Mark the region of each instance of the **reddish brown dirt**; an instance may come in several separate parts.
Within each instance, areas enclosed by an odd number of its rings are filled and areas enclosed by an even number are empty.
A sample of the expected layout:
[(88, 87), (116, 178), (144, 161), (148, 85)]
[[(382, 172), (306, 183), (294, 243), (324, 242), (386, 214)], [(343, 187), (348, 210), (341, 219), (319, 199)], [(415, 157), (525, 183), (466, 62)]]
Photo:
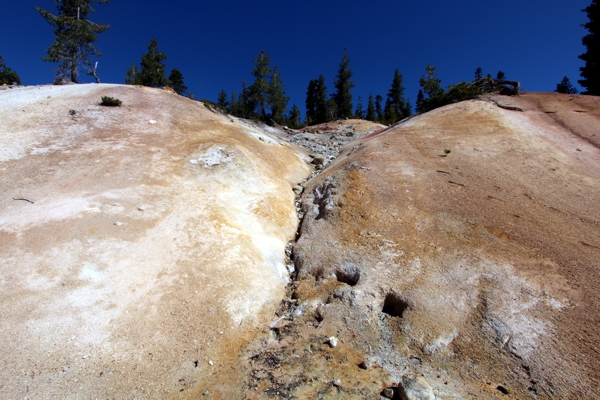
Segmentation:
[[(597, 146), (600, 122), (600, 98), (549, 94), (529, 94), (518, 97), (495, 97), (501, 104), (522, 107), (523, 112), (505, 110), (484, 99), (451, 105), (411, 119), (370, 138), (347, 146), (333, 165), (309, 185), (304, 196), (306, 214), (295, 253), (299, 263), (302, 292), (310, 293), (305, 284), (321, 285), (336, 277), (337, 271), (350, 262), (361, 270), (361, 279), (347, 300), (324, 295), (318, 299), (336, 311), (329, 314), (343, 327), (340, 334), (356, 349), (375, 354), (386, 373), (397, 376), (414, 372), (425, 375), (437, 396), (503, 397), (498, 385), (516, 397), (598, 397), (599, 322), (600, 218), (600, 152)], [(390, 293), (408, 308), (400, 318), (381, 319), (381, 309)], [(327, 201), (319, 201), (328, 180), (333, 183)], [(411, 363), (411, 355), (422, 360), (418, 366)], [(351, 331), (360, 332), (355, 339), (346, 334)]]

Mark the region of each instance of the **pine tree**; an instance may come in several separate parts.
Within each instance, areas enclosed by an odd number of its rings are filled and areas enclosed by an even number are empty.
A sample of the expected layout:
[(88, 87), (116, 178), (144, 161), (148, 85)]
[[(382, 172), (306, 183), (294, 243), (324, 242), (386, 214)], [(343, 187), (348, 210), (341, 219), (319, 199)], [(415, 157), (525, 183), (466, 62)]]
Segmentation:
[(376, 95), (375, 100), (375, 109), (377, 120), (377, 121), (382, 122), (384, 119), (384, 115), (383, 111), (382, 106), (383, 97), (379, 95)]
[(483, 75), (483, 72), (481, 67), (478, 67), (475, 72), (474, 76), (474, 80), (477, 80), (482, 79)]
[(218, 95), (217, 100), (217, 104), (223, 108), (224, 110), (228, 110), (229, 103), (227, 100), (227, 94), (225, 90), (223, 88), (222, 90)]
[(137, 64), (133, 63), (130, 67), (126, 72), (125, 83), (128, 85), (141, 85), (140, 72), (138, 67)]
[(244, 80), (242, 84), (242, 90), (239, 96), (239, 100), (237, 103), (237, 108), (238, 110), (236, 116), (244, 118), (252, 118), (255, 116), (254, 113), (255, 105), (251, 90), (246, 81)]
[(568, 77), (565, 76), (561, 82), (556, 85), (556, 87), (555, 92), (559, 93), (572, 94), (576, 94), (580, 92), (574, 87), (572, 85)]
[(306, 108), (305, 121), (307, 125), (312, 125), (316, 123), (316, 113), (317, 101), (316, 92), (317, 80), (310, 80), (307, 88), (305, 104)]
[(283, 87), (283, 80), (277, 67), (274, 67), (269, 80), (267, 104), (271, 112), (270, 118), (278, 124), (283, 124), (286, 117), (287, 105), (289, 97), (285, 96), (285, 91)]
[(415, 108), (417, 113), (420, 113), (424, 111), (423, 104), (424, 99), (424, 94), (422, 89), (420, 89), (417, 96), (417, 99)]
[(365, 119), (369, 121), (375, 121), (377, 117), (376, 116), (373, 97), (372, 94), (369, 94), (368, 104)]
[(591, 4), (581, 11), (586, 12), (589, 20), (590, 21), (582, 25), (590, 32), (582, 38), (582, 44), (587, 47), (587, 52), (578, 57), (585, 62), (585, 66), (580, 67), (581, 75), (582, 79), (578, 81), (580, 85), (587, 89), (583, 94), (600, 96), (600, 3), (596, 0), (592, 0)]
[(364, 119), (365, 115), (365, 110), (364, 112), (361, 96), (358, 96), (356, 109), (354, 114), (355, 118), (360, 119)]
[[(391, 124), (408, 117), (412, 114), (410, 103), (404, 98), (403, 76), (399, 72), (396, 68), (392, 84), (387, 96), (386, 109), (386, 116), (387, 122)], [(393, 111), (387, 111), (388, 103)]]
[(184, 82), (184, 78), (182, 74), (177, 68), (173, 68), (168, 79), (170, 85), (177, 94), (182, 95), (188, 90), (187, 86), (185, 86)]
[(295, 129), (299, 128), (301, 125), (301, 117), (299, 108), (294, 104), (290, 112), (288, 119), (290, 128)]
[(335, 119), (338, 114), (337, 110), (337, 106), (335, 102), (332, 98), (329, 98), (326, 102), (326, 110), (327, 120), (330, 121)]
[(258, 56), (253, 60), (254, 66), (251, 73), (255, 78), (254, 82), (250, 88), (252, 101), (256, 106), (257, 109), (252, 111), (262, 120), (267, 121), (267, 114), (269, 86), (269, 78), (272, 72), (270, 66), (270, 59), (268, 54), (266, 54), (264, 50), (261, 50)]
[(395, 110), (389, 98), (388, 98), (385, 105), (384, 110), (384, 121), (381, 122), (383, 122), (391, 125), (392, 124), (397, 120), (397, 116), (396, 115)]
[(336, 105), (337, 118), (350, 118), (352, 115), (352, 95), (350, 91), (355, 86), (350, 80), (353, 74), (350, 68), (350, 61), (347, 50), (344, 48), (344, 55), (339, 65), (338, 70), (334, 84), (336, 91), (332, 96), (332, 98)]
[(148, 47), (148, 52), (142, 56), (140, 71), (138, 75), (140, 80), (141, 85), (153, 87), (162, 87), (168, 85), (169, 82), (166, 76), (165, 69), (166, 65), (162, 61), (167, 59), (167, 55), (158, 50), (158, 44), (156, 38), (152, 37), (150, 44)]
[(441, 85), (441, 80), (435, 72), (436, 67), (429, 64), (426, 68), (426, 73), (420, 78), (419, 82), (423, 92), (427, 97), (420, 102), (419, 108), (421, 112), (433, 109), (445, 103), (445, 97), (444, 99), (445, 92)]
[(238, 114), (238, 110), (239, 106), (237, 101), (236, 98), (236, 93), (232, 91), (229, 103), (229, 108), (228, 110), (231, 115), (237, 116)]
[(16, 71), (14, 71), (10, 68), (6, 66), (5, 62), (2, 56), (0, 56), (0, 85), (6, 84), (9, 85), (16, 84), (20, 85), (21, 81), (19, 76)]
[(316, 82), (315, 90), (316, 106), (316, 123), (318, 124), (326, 122), (330, 120), (328, 117), (327, 98), (327, 88), (325, 84), (325, 78), (321, 74)]
[(499, 71), (497, 74), (496, 80), (504, 80), (506, 79), (505, 74), (503, 71)]
[[(98, 39), (98, 34), (102, 33), (109, 29), (110, 25), (102, 25), (89, 21), (88, 16), (96, 11), (90, 6), (97, 0), (53, 0), (57, 5), (57, 15), (37, 6), (36, 9), (47, 22), (54, 27), (55, 41), (47, 51), (48, 56), (41, 59), (50, 62), (59, 64), (55, 72), (59, 77), (68, 77), (73, 83), (78, 83), (79, 75), (82, 66), (90, 74), (96, 70), (91, 68), (93, 62), (88, 58), (102, 55), (94, 44)], [(98, 0), (99, 4), (108, 4), (110, 0)]]

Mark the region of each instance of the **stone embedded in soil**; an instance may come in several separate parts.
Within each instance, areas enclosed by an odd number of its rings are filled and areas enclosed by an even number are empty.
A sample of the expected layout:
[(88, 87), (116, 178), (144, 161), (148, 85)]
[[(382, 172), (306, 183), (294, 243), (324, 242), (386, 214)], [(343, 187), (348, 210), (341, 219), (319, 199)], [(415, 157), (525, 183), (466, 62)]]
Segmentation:
[(322, 154), (316, 154), (311, 162), (317, 166), (323, 166), (325, 163), (325, 156), (321, 155)]
[(427, 381), (423, 377), (413, 374), (408, 374), (403, 376), (401, 381), (398, 385), (398, 389), (402, 400), (435, 400), (435, 396)]
[(365, 359), (367, 360), (363, 360), (359, 365), (360, 368), (366, 370), (367, 370), (373, 367), (373, 361), (369, 359)]

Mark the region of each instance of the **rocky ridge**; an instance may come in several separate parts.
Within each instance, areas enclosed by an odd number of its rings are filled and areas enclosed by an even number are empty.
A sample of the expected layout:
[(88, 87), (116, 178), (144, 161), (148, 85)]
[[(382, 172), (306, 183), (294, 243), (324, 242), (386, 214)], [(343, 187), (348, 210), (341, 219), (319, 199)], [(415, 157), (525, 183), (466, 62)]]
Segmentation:
[[(245, 398), (275, 397), (280, 398), (548, 398), (595, 397), (598, 379), (595, 353), (598, 313), (587, 311), (595, 308), (600, 235), (597, 203), (587, 201), (598, 197), (600, 177), (597, 124), (600, 117), (600, 105), (594, 97), (529, 94), (518, 97), (498, 96), (451, 105), (411, 119), (342, 147), (340, 155), (320, 174), (305, 184), (300, 212), (303, 218), (291, 255), (295, 265), (295, 278), (273, 321), (247, 349), (241, 372), (244, 384), (236, 393)], [(208, 381), (205, 387), (219, 387), (215, 381)]]
[[(25, 102), (17, 95), (9, 111), (0, 109), (2, 150), (5, 189), (0, 216), (1, 254), (5, 318), (2, 335), (14, 339), (23, 328), (22, 345), (6, 343), (0, 349), (8, 371), (26, 371), (22, 378), (0, 374), (0, 393), (10, 396), (43, 394), (47, 397), (98, 395), (161, 398), (354, 398), (358, 399), (511, 398), (583, 398), (598, 397), (598, 250), (600, 246), (599, 205), (590, 199), (600, 198), (600, 105), (595, 97), (531, 93), (518, 97), (492, 96), (447, 106), (388, 127), (357, 120), (338, 121), (297, 131), (266, 126), (213, 112), (182, 97), (152, 89), (101, 85), (92, 89), (64, 89), (70, 94), (45, 93)], [(108, 115), (92, 103), (99, 93), (120, 96), (131, 107)], [(48, 107), (52, 97), (53, 107), (77, 111), (66, 123)], [(45, 320), (33, 309), (37, 303), (52, 317), (71, 317), (63, 322)], [(64, 198), (83, 198), (86, 204), (65, 209)], [(81, 334), (64, 337), (75, 321), (83, 321)], [(84, 303), (102, 291), (112, 303)], [(154, 211), (159, 205), (163, 209), (142, 224), (135, 218)], [(100, 330), (88, 315), (109, 317)], [(47, 123), (56, 127), (40, 136), (39, 121)], [(32, 344), (45, 334), (45, 353)], [(93, 343), (91, 333), (113, 330)], [(26, 205), (40, 205), (42, 210), (27, 214)], [(22, 274), (15, 273), (16, 264), (29, 267)], [(77, 248), (64, 248), (80, 241), (88, 242)], [(59, 247), (70, 259), (57, 257)], [(50, 307), (62, 305), (64, 314)], [(48, 165), (51, 173), (38, 175)], [(117, 236), (106, 228), (119, 228)], [(33, 216), (54, 215), (50, 220)]]

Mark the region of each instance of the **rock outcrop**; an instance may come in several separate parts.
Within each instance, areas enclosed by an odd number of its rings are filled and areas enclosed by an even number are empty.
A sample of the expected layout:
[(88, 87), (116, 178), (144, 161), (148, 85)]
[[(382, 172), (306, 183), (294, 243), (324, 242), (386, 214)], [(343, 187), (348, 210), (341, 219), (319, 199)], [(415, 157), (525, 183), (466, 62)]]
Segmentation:
[[(2, 299), (0, 397), (76, 397), (339, 398), (357, 399), (508, 398), (597, 398), (599, 391), (600, 206), (600, 98), (553, 94), (527, 94), (517, 97), (491, 96), (450, 105), (403, 121), (391, 127), (356, 120), (338, 121), (297, 131), (269, 127), (212, 112), (198, 103), (162, 90), (114, 85), (6, 89), (0, 93), (0, 284)], [(103, 95), (123, 99), (122, 107), (102, 108), (97, 104)]]
[[(598, 397), (599, 342), (600, 226), (600, 130), (600, 98), (549, 94), (530, 94), (515, 98), (502, 97), (499, 102), (520, 107), (524, 112), (503, 110), (487, 99), (462, 102), (420, 115), (344, 148), (335, 162), (305, 187), (302, 210), (305, 215), (294, 252), (298, 276), (294, 294), (300, 304), (306, 304), (305, 314), (312, 318), (316, 310), (325, 315), (309, 336), (298, 321), (296, 332), (307, 344), (312, 336), (325, 338), (335, 332), (340, 341), (335, 357), (368, 356), (379, 369), (380, 388), (373, 384), (373, 374), (354, 366), (350, 394), (358, 395), (361, 386), (374, 394), (389, 382), (401, 383), (411, 374), (423, 375), (438, 397), (492, 398), (499, 396), (559, 398)], [(343, 374), (334, 363), (328, 363), (330, 374)], [(325, 368), (315, 356), (312, 366)]]
[[(0, 307), (2, 311), (0, 397), (15, 398), (143, 397), (161, 398), (189, 386), (234, 360), (258, 327), (270, 320), (290, 280), (284, 248), (295, 237), (298, 221), (292, 188), (310, 174), (309, 157), (303, 149), (274, 138), (256, 126), (210, 112), (201, 103), (158, 89), (116, 85), (77, 85), (12, 89), (0, 92)], [(120, 98), (122, 107), (100, 107), (101, 96)]]

